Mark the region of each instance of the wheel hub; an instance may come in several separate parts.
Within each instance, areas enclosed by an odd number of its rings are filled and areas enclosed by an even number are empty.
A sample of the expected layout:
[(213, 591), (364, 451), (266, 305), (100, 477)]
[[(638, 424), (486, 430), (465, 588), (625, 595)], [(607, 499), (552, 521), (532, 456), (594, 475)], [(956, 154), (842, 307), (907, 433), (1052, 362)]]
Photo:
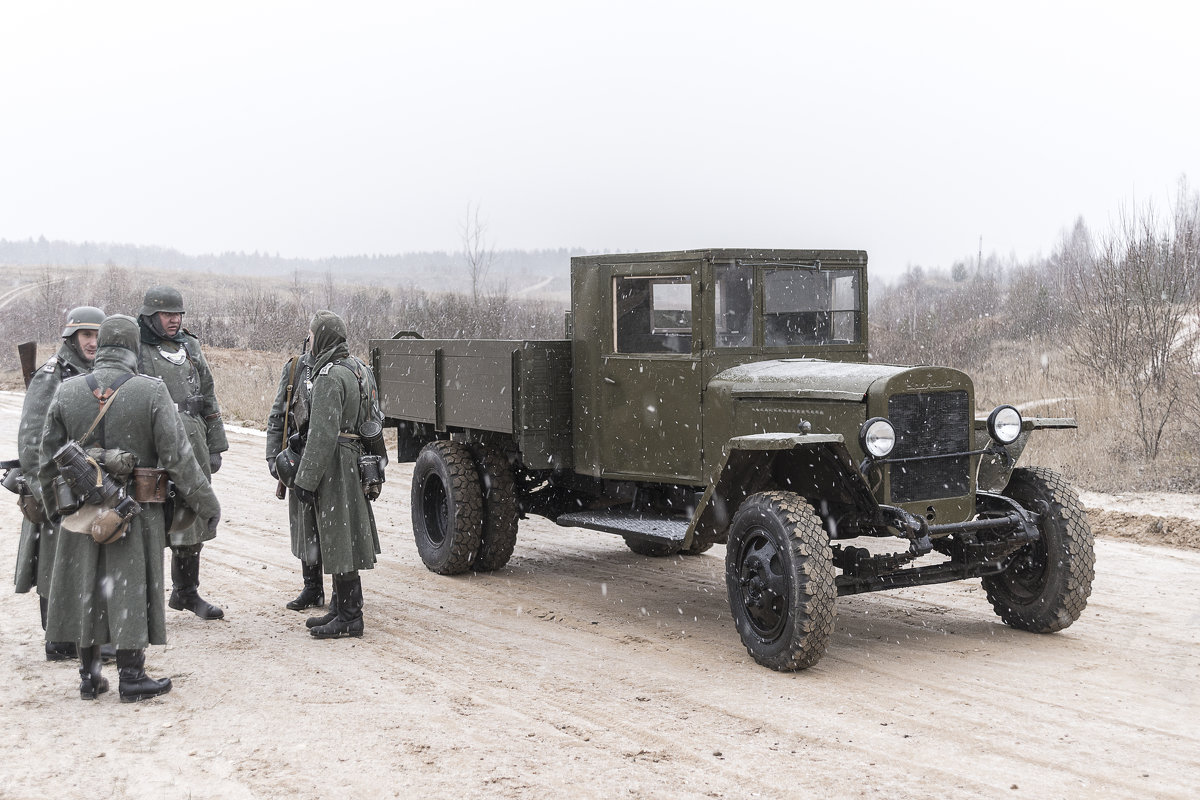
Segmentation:
[(785, 623), (787, 615), (788, 576), (784, 574), (778, 548), (772, 538), (763, 531), (754, 531), (747, 538), (742, 548), (738, 565), (739, 600), (755, 633), (768, 640), (778, 637)]

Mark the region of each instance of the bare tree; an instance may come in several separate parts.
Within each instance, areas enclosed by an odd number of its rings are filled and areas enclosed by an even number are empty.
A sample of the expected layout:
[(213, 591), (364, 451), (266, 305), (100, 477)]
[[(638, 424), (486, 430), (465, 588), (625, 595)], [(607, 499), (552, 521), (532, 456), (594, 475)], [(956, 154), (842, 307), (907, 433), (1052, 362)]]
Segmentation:
[(1093, 249), (1085, 246), (1075, 236), (1056, 256), (1064, 286), (1065, 310), (1073, 318), (1074, 330), (1070, 345), (1074, 359), (1089, 376), (1131, 401), (1136, 429), (1146, 458), (1153, 460), (1158, 454), (1169, 419), (1195, 383), (1196, 332), (1197, 314), (1200, 309), (1200, 198), (1182, 181), (1169, 219), (1162, 221), (1151, 203), (1136, 215), (1123, 213), (1114, 231)]
[(480, 220), (479, 205), (468, 204), (466, 216), (460, 228), (461, 238), (468, 271), (471, 280), (472, 296), (475, 303), (479, 303), (485, 280), (494, 260), (494, 248), (486, 237), (487, 224)]

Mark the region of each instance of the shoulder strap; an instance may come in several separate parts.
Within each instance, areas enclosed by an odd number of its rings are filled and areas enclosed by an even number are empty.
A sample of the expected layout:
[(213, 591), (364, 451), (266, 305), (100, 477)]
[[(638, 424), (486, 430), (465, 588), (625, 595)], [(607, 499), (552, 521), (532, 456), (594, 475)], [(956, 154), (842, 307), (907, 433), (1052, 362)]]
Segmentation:
[(335, 362), (350, 370), (356, 379), (360, 392), (360, 420), (364, 415), (368, 418), (381, 418), (382, 414), (378, 409), (377, 399), (371, 396), (364, 373), (368, 369), (365, 363), (352, 355)]
[[(99, 404), (100, 410), (88, 429), (79, 440), (81, 444), (86, 441), (101, 422), (111, 405), (111, 401), (125, 382), (134, 377), (132, 373), (125, 373), (117, 377), (110, 386), (101, 391), (98, 381), (93, 374), (89, 373), (84, 377), (88, 385)], [(101, 445), (104, 444), (103, 426), (101, 427), (99, 436)]]

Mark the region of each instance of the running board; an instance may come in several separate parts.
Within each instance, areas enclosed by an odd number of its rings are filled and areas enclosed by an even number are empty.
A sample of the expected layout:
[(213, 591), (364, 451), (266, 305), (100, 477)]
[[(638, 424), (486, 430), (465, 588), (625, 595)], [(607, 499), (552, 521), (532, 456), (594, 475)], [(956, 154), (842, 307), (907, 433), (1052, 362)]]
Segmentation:
[(555, 520), (558, 525), (566, 527), (578, 527), (622, 535), (651, 541), (682, 545), (686, 537), (689, 521), (683, 519), (622, 510), (594, 510), (567, 513), (559, 515)]

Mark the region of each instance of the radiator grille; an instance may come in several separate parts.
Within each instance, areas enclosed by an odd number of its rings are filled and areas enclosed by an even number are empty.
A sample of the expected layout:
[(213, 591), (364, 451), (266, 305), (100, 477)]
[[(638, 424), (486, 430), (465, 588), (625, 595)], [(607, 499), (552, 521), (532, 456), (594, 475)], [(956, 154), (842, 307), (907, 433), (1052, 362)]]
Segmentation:
[[(966, 391), (893, 395), (888, 402), (888, 416), (896, 431), (896, 443), (890, 458), (901, 459), (969, 451), (969, 433), (972, 422)], [(950, 457), (890, 464), (891, 502), (898, 503), (962, 496), (969, 492), (970, 456)]]

